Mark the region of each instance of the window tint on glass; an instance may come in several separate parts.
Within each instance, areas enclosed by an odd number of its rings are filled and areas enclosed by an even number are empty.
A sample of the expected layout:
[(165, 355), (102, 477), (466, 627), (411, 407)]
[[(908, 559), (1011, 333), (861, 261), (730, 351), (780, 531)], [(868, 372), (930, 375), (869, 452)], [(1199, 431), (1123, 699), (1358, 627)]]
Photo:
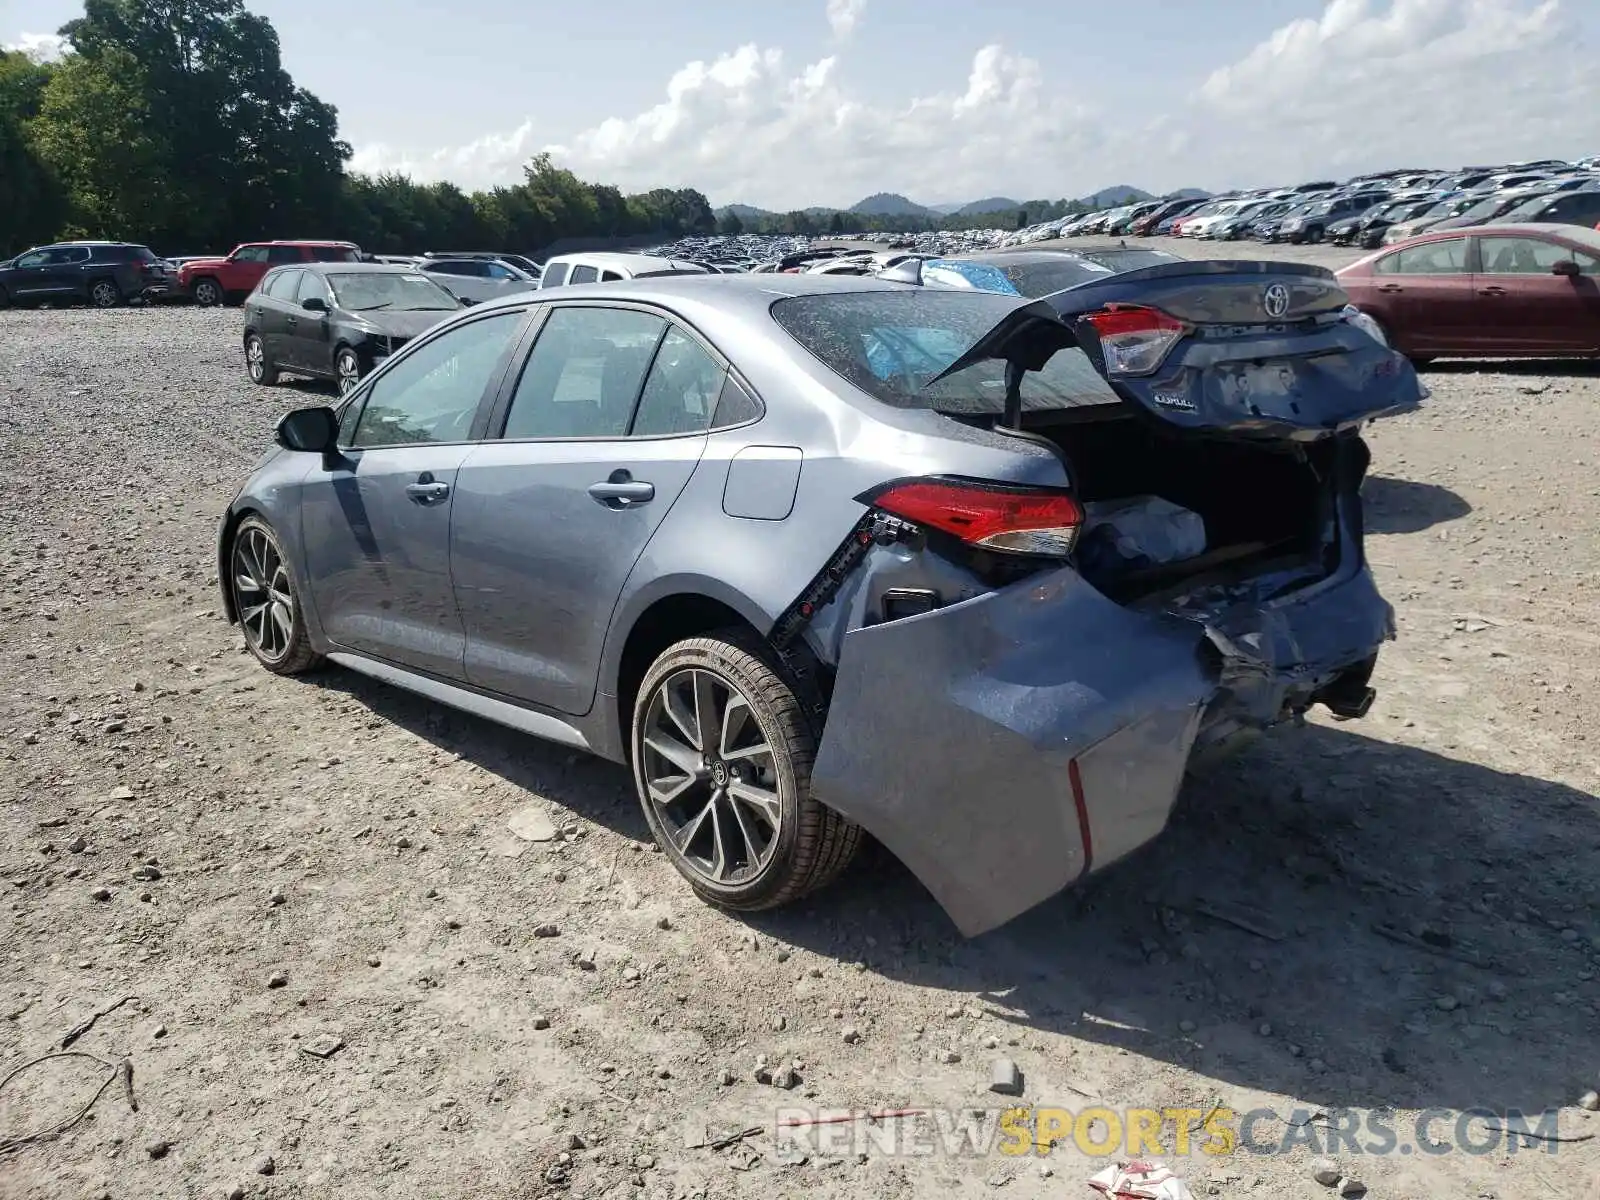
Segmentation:
[(761, 414), (760, 406), (730, 373), (726, 378), (717, 404), (712, 427), (723, 428), (740, 424), (754, 419)]
[(332, 297), (326, 282), (322, 276), (312, 271), (305, 271), (300, 273), (302, 277), (297, 295), (298, 300), (302, 303), (309, 298), (315, 297), (321, 299), (331, 306)]
[(524, 314), (520, 311), (502, 313), (454, 327), (411, 352), (373, 382), (351, 445), (358, 447), (461, 441), (467, 439), (478, 405), (508, 345), (517, 332)]
[(579, 264), (572, 268), (569, 282), (573, 284), (591, 283), (597, 281), (597, 270), (592, 266)]
[(671, 328), (662, 339), (643, 389), (631, 429), (633, 436), (660, 436), (703, 431), (709, 428), (724, 382), (725, 371), (697, 341), (675, 328)]
[[(1015, 297), (983, 291), (936, 288), (878, 292), (801, 295), (778, 300), (771, 308), (772, 317), (809, 352), (843, 379), (881, 402), (897, 407), (976, 415), (1002, 413), (1005, 399), (1004, 363), (985, 359), (935, 382), (933, 381), (1014, 309)], [(1058, 350), (1040, 371), (1025, 374), (1021, 389), (1024, 410), (1059, 410), (1120, 401), (1080, 348)]]
[(1425, 275), (1457, 274), (1466, 272), (1467, 252), (1467, 240), (1463, 237), (1416, 245), (1402, 249), (1378, 261), (1374, 267), (1380, 274)]
[(600, 273), (600, 281), (605, 282), (621, 281), (624, 277), (619, 273), (611, 270), (607, 270)]
[(359, 261), (359, 257), (355, 251), (346, 247), (324, 246), (312, 246), (310, 250), (312, 260), (320, 262), (354, 262)]
[(549, 287), (560, 286), (565, 282), (569, 264), (563, 263), (554, 263), (547, 267), (542, 278), (542, 285)]
[(516, 387), (503, 436), (508, 439), (575, 437), (625, 437), (640, 389), (667, 322), (651, 314), (625, 309), (575, 307), (554, 309), (541, 330)]
[(232, 257), (234, 261), (245, 262), (266, 262), (268, 258), (268, 248), (263, 246), (246, 246), (238, 249)]
[(45, 265), (48, 260), (48, 254), (43, 251), (33, 251), (19, 256), (12, 265), (15, 268), (31, 268)]
[(261, 285), (264, 294), (274, 299), (292, 302), (295, 298), (301, 272), (294, 270), (282, 270), (267, 275)]
[(304, 256), (299, 248), (294, 246), (272, 246), (267, 248), (266, 262), (276, 264), (298, 262), (303, 261)]
[(1574, 253), (1563, 246), (1536, 238), (1518, 237), (1485, 237), (1479, 242), (1483, 274), (1550, 274), (1555, 262), (1572, 259)]
[(496, 262), (487, 262), (482, 264), (484, 269), (483, 273), (486, 277), (497, 280), (513, 280), (517, 278), (516, 272), (504, 264)]
[(91, 254), (90, 247), (66, 247), (52, 252), (52, 262), (59, 265), (74, 264), (89, 261)]

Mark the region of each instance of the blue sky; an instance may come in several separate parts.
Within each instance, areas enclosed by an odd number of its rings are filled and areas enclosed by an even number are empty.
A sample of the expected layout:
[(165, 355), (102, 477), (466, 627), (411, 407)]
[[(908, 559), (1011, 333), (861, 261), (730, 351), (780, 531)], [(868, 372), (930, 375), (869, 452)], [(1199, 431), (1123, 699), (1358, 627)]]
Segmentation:
[[(279, 31), (286, 66), (298, 81), (337, 106), (359, 169), (399, 169), (472, 187), (514, 180), (528, 155), (548, 147), (582, 175), (634, 188), (696, 185), (716, 203), (738, 201), (776, 208), (851, 202), (872, 191), (900, 191), (924, 202), (1081, 194), (1115, 182), (1164, 189), (1278, 182), (1392, 166), (1600, 153), (1600, 73), (1590, 68), (1600, 36), (1600, 0), (1230, 0), (1142, 5), (1013, 0), (942, 6), (923, 0), (692, 0), (609, 0), (603, 5), (472, 0), (445, 9), (426, 0), (344, 0), (334, 9), (305, 0), (253, 0)], [(51, 32), (82, 9), (70, 0), (0, 0), (0, 45)]]

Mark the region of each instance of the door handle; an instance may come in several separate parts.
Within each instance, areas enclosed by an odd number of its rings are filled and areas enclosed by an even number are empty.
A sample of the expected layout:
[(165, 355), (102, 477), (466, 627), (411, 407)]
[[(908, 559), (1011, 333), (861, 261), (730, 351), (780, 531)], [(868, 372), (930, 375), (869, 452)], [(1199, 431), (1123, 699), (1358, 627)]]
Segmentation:
[(447, 498), (450, 492), (450, 484), (433, 480), (431, 475), (426, 474), (417, 481), (406, 486), (405, 493), (413, 502), (426, 506), (437, 503)]
[(285, 318), (287, 329), (294, 330), (297, 326), (297, 319), (293, 317), (287, 317)]
[(614, 509), (621, 509), (653, 500), (655, 493), (654, 484), (647, 482), (633, 480), (630, 472), (625, 469), (617, 469), (606, 480), (592, 484), (587, 489), (589, 495), (601, 504)]
[(1480, 294), (1486, 296), (1503, 296), (1507, 294), (1505, 288), (1491, 285), (1484, 288), (1480, 289)]
[(1402, 286), (1397, 284), (1385, 284), (1378, 286), (1377, 291), (1384, 293), (1398, 293), (1404, 290)]

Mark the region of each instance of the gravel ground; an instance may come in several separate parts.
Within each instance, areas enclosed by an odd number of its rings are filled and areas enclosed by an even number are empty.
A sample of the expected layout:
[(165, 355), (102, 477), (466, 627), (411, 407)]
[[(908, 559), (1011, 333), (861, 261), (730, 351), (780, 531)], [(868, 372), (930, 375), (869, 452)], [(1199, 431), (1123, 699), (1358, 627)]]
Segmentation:
[[(238, 309), (0, 312), (0, 664), (0, 870), (11, 908), (0, 938), (0, 1073), (60, 1047), (69, 1029), (126, 996), (72, 1046), (110, 1064), (131, 1057), (137, 1112), (116, 1084), (61, 1138), (0, 1151), (0, 1197), (83, 1197), (874, 1196), (1091, 1196), (1082, 1180), (1104, 1163), (1067, 1140), (1030, 1156), (890, 1153), (937, 1143), (935, 1117), (823, 1127), (838, 1138), (783, 1147), (772, 1126), (781, 1107), (989, 1109), (1011, 1102), (987, 1091), (996, 1057), (1021, 1067), (1025, 1105), (1194, 1108), (1185, 1130), (1216, 1108), (1275, 1111), (1248, 1132), (1284, 1154), (1176, 1155), (1169, 1121), (1164, 1153), (1200, 1196), (1321, 1197), (1310, 1159), (1330, 1147), (1324, 1120), (1294, 1129), (1278, 1118), (1349, 1108), (1397, 1131), (1395, 1153), (1333, 1155), (1374, 1197), (1591, 1198), (1600, 1192), (1600, 1139), (1511, 1151), (1476, 1120), (1462, 1127), (1488, 1154), (1416, 1141), (1419, 1110), (1557, 1108), (1564, 1137), (1600, 1134), (1578, 1097), (1600, 1085), (1600, 786), (1589, 699), (1600, 694), (1600, 374), (1574, 364), (1437, 366), (1425, 411), (1372, 429), (1369, 554), (1400, 620), (1365, 721), (1278, 731), (1188, 793), (1173, 830), (1134, 860), (983, 939), (963, 942), (906, 872), (879, 852), (803, 907), (743, 920), (698, 905), (650, 846), (625, 773), (334, 670), (296, 682), (260, 671), (222, 618), (213, 582), (215, 521), (282, 411), (318, 390), (251, 388), (243, 373)], [(0, 1141), (72, 1116), (109, 1074), (89, 1059), (50, 1059), (0, 1090)], [(518, 840), (506, 823), (528, 807), (557, 827), (556, 840)], [(705, 1134), (756, 1128), (743, 1142), (710, 1149)], [(760, 1055), (791, 1090), (757, 1082)], [(1454, 1113), (1430, 1128), (1449, 1143)], [(1348, 261), (1320, 247), (1296, 257)]]

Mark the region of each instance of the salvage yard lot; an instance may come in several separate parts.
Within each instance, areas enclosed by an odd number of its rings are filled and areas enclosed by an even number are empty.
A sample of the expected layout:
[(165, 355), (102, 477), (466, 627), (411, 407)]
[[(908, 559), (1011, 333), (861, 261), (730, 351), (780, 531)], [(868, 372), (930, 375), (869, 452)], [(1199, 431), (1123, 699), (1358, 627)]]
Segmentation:
[[(0, 1074), (54, 1048), (85, 1017), (130, 995), (72, 1047), (111, 1062), (132, 1055), (137, 1113), (114, 1085), (63, 1138), (0, 1153), (0, 1197), (395, 1196), (1091, 1196), (1082, 1181), (1102, 1164), (1067, 1140), (1046, 1156), (903, 1156), (841, 1142), (782, 1154), (771, 1126), (780, 1107), (964, 1109), (1009, 1103), (987, 1090), (994, 1058), (1013, 1058), (1027, 1077), (1022, 1103), (1067, 1107), (1382, 1111), (1407, 1149), (1419, 1109), (1562, 1109), (1563, 1136), (1600, 1134), (1576, 1098), (1600, 1084), (1600, 764), (1591, 707), (1600, 690), (1600, 371), (1587, 364), (1439, 364), (1424, 375), (1434, 396), (1421, 413), (1372, 428), (1367, 548), (1400, 630), (1380, 661), (1370, 716), (1277, 731), (1188, 791), (1173, 830), (1133, 860), (982, 940), (964, 942), (906, 872), (881, 852), (866, 853), (841, 883), (793, 910), (740, 919), (697, 904), (648, 837), (625, 772), (332, 669), (298, 682), (259, 670), (220, 615), (213, 544), (216, 520), (286, 408), (324, 395), (314, 387), (252, 388), (244, 374), (237, 309), (0, 312), (0, 870), (11, 906), (0, 940)], [(1375, 1197), (1593, 1197), (1600, 1188), (1600, 1138), (1545, 1152), (1338, 1154)], [(1328, 1131), (1303, 1132), (1292, 1154), (1174, 1157), (1169, 1125), (1165, 1153), (1199, 1196), (1321, 1197), (1307, 1164)], [(66, 1119), (105, 1078), (94, 1062), (58, 1059), (31, 1069), (0, 1091), (0, 1141)], [(555, 840), (522, 841), (507, 821), (530, 805), (556, 826)], [(756, 1082), (757, 1056), (799, 1068), (793, 1091)], [(1254, 246), (1240, 253), (1341, 263), (1354, 253)], [(683, 1130), (764, 1130), (718, 1151)], [(1251, 1139), (1277, 1147), (1285, 1125), (1265, 1118)], [(1454, 1115), (1430, 1127), (1450, 1141)]]

